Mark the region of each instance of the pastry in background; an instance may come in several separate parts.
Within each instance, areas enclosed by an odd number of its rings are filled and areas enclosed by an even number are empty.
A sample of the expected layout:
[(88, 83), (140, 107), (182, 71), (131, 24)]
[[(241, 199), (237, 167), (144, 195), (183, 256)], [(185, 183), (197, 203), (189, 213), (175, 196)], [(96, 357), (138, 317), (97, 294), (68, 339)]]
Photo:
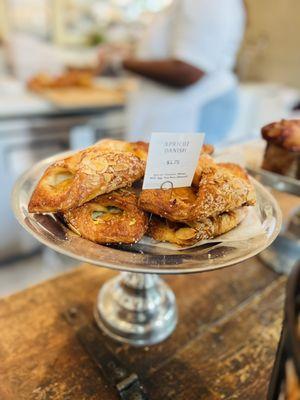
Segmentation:
[(267, 145), (262, 166), (263, 169), (283, 175), (298, 179), (300, 179), (300, 120), (283, 120), (281, 121), (272, 123), (263, 127), (262, 130), (262, 137), (266, 140)]
[(84, 238), (96, 243), (121, 243), (130, 244), (139, 241), (146, 232), (148, 224), (148, 219), (145, 213), (137, 207), (137, 198), (134, 193), (126, 189), (120, 189), (109, 194), (103, 195), (96, 198), (80, 207), (66, 211), (64, 217), (70, 229)]
[[(141, 192), (139, 200), (139, 204), (142, 209), (168, 219), (171, 221), (179, 221), (183, 222), (192, 219), (191, 212), (197, 201), (197, 195), (199, 188), (199, 184), (203, 171), (217, 165), (212, 158), (206, 153), (202, 153), (199, 159), (193, 180), (192, 187), (177, 188), (171, 189), (146, 189)], [(214, 147), (210, 146), (202, 149), (211, 151)]]
[(37, 92), (45, 90), (54, 89), (77, 88), (89, 88), (93, 87), (93, 75), (92, 73), (77, 71), (69, 71), (55, 77), (45, 73), (38, 74), (30, 79), (27, 83), (28, 89)]
[[(149, 143), (141, 141), (135, 142), (128, 142), (121, 140), (112, 139), (106, 138), (108, 139), (103, 139), (99, 141), (94, 145), (98, 148), (103, 151), (119, 151), (130, 152), (145, 162), (147, 159), (149, 148)], [(214, 152), (214, 147), (209, 144), (204, 144), (201, 151), (201, 155), (198, 162), (200, 163), (199, 170), (202, 164), (201, 157), (204, 158), (206, 157), (204, 155), (211, 159), (209, 156)]]
[(28, 208), (30, 212), (51, 212), (64, 211), (71, 208), (78, 207), (87, 202), (100, 195), (105, 194), (124, 187), (129, 187), (136, 181), (143, 177), (145, 169), (145, 163), (131, 153), (119, 152), (102, 152), (96, 147), (92, 147), (49, 166), (38, 183), (31, 197)]

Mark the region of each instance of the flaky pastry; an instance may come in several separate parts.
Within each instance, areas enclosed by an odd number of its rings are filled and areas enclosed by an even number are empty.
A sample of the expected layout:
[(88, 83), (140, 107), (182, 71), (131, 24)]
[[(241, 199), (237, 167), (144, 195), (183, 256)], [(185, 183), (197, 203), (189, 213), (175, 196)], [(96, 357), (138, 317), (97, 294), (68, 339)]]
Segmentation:
[(175, 222), (198, 221), (208, 217), (217, 215), (224, 212), (230, 211), (245, 205), (255, 205), (255, 192), (247, 174), (242, 168), (235, 164), (227, 163), (216, 164), (211, 157), (207, 155), (203, 155), (201, 164), (200, 181), (198, 189), (194, 187), (167, 189), (151, 189), (143, 190), (140, 196), (139, 203), (142, 209), (168, 219)]
[(196, 202), (192, 210), (190, 220), (198, 220), (198, 221), (211, 216), (215, 216), (221, 213), (231, 211), (243, 206), (248, 206), (256, 204), (256, 197), (254, 188), (245, 170), (238, 165), (231, 163), (219, 163), (204, 170), (201, 176)]
[(30, 212), (54, 212), (61, 211), (80, 206), (98, 196), (130, 185), (143, 177), (145, 168), (145, 163), (131, 153), (119, 152), (103, 152), (94, 147), (76, 154), (63, 160), (56, 162), (47, 169), (37, 185), (31, 197), (28, 208)]
[(186, 221), (192, 219), (191, 214), (194, 206), (197, 200), (198, 187), (203, 171), (208, 169), (212, 166), (216, 166), (216, 165), (212, 158), (207, 153), (202, 153), (199, 159), (193, 182), (194, 187), (190, 187), (169, 189), (146, 189), (141, 192), (139, 202), (141, 208), (147, 211), (168, 219), (172, 221)]
[(165, 189), (150, 189), (142, 190), (139, 200), (139, 206), (144, 210), (168, 219), (171, 221), (186, 221), (191, 219), (191, 213), (193, 205), (196, 203), (197, 197), (197, 190), (191, 187), (183, 187), (185, 188)]
[(87, 239), (97, 243), (123, 243), (130, 244), (139, 241), (147, 230), (148, 219), (145, 213), (137, 207), (137, 198), (134, 193), (126, 189), (122, 189), (100, 196), (96, 198), (80, 207), (66, 211), (64, 217), (69, 227), (78, 234)]
[(198, 222), (191, 222), (187, 224), (172, 222), (160, 217), (152, 216), (149, 226), (148, 233), (149, 236), (158, 241), (167, 242), (181, 246), (191, 246), (202, 240), (210, 239), (223, 234), (233, 229), (245, 218), (247, 211), (246, 207), (242, 207), (233, 211), (223, 213), (213, 217), (206, 218)]
[(136, 142), (128, 142), (119, 140), (107, 139), (103, 139), (101, 140), (95, 144), (96, 147), (102, 151), (117, 151), (130, 152), (132, 153), (139, 158), (144, 161), (148, 160), (147, 159), (149, 144), (145, 142), (140, 141)]

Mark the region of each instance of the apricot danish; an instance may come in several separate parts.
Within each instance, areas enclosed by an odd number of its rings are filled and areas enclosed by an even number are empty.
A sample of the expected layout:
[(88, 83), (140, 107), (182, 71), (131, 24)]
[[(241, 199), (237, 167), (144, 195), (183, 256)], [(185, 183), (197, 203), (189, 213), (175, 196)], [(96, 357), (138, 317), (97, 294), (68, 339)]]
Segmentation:
[(130, 244), (139, 241), (147, 230), (148, 219), (145, 213), (137, 207), (137, 198), (133, 192), (125, 189), (121, 189), (98, 197), (80, 207), (66, 211), (64, 217), (69, 227), (78, 234), (87, 239), (97, 243), (123, 243)]
[(165, 219), (154, 216), (151, 218), (148, 231), (149, 236), (158, 241), (167, 242), (181, 246), (191, 246), (202, 240), (205, 240), (213, 238), (223, 234), (235, 228), (245, 217), (247, 212), (245, 206), (238, 209), (220, 214), (214, 217), (209, 217), (197, 222), (181, 223), (172, 222)]
[(61, 211), (80, 206), (98, 196), (123, 187), (127, 187), (143, 177), (145, 168), (145, 163), (131, 153), (117, 152), (102, 152), (94, 147), (57, 162), (50, 166), (44, 173), (31, 197), (28, 208), (30, 212), (54, 212)]

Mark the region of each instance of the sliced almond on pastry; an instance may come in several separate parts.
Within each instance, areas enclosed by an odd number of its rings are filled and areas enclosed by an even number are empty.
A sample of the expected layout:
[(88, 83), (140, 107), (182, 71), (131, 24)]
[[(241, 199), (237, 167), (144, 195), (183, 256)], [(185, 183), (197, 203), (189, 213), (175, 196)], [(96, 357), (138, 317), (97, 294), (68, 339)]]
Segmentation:
[(131, 153), (117, 152), (103, 152), (94, 147), (52, 165), (47, 169), (37, 185), (33, 193), (28, 207), (30, 212), (51, 212), (62, 211), (79, 206), (102, 194), (108, 193), (123, 187), (127, 187), (143, 177), (145, 168), (145, 163)]
[(197, 195), (197, 199), (192, 211), (190, 220), (201, 220), (208, 217), (217, 215), (221, 213), (231, 211), (243, 206), (254, 205), (256, 200), (255, 190), (245, 170), (241, 167), (235, 164), (229, 163), (221, 163), (204, 169), (202, 173), (199, 185), (199, 190)]

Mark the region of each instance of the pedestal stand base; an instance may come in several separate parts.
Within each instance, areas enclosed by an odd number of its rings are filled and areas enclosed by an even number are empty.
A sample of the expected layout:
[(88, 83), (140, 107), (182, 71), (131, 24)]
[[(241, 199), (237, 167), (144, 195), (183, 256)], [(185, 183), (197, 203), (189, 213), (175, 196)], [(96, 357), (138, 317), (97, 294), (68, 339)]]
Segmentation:
[(107, 335), (119, 341), (128, 343), (135, 346), (151, 345), (162, 341), (172, 333), (175, 328), (177, 321), (177, 313), (175, 297), (171, 290), (158, 275), (150, 274), (126, 273), (121, 273), (120, 275), (104, 284), (99, 293), (95, 309), (95, 318), (98, 325)]

